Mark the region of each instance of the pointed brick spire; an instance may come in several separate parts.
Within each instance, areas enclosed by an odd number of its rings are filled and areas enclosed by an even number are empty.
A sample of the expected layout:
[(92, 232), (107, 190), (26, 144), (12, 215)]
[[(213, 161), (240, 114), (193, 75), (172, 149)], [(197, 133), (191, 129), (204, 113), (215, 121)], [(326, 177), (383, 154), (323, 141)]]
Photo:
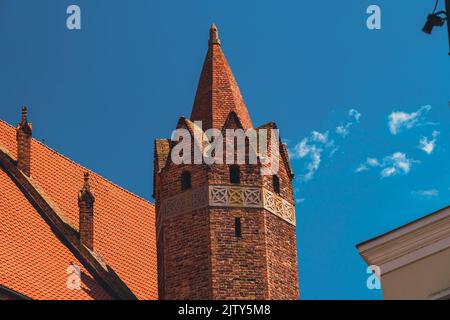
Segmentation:
[(210, 29), (209, 47), (206, 56), (198, 85), (191, 117), (192, 121), (198, 120), (202, 121), (203, 130), (214, 128), (221, 130), (225, 123), (231, 112), (235, 113), (239, 119), (244, 129), (253, 127), (246, 107), (236, 81), (225, 57), (221, 49), (219, 36), (217, 27), (213, 24)]

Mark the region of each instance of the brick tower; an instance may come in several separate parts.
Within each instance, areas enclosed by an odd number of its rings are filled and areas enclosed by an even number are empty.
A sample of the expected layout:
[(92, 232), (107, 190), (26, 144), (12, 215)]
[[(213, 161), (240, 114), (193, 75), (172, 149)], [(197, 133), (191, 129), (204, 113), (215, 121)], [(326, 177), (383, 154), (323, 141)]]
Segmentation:
[[(299, 299), (295, 215), (292, 187), (293, 176), (285, 144), (278, 143), (279, 137), (270, 133), (268, 138), (269, 142), (276, 138), (276, 148), (268, 147), (268, 154), (280, 154), (276, 159), (279, 169), (273, 174), (261, 175), (261, 168), (266, 165), (257, 152), (257, 163), (249, 164), (249, 141), (245, 141), (245, 163), (229, 164), (197, 162), (176, 164), (171, 155), (179, 140), (159, 139), (155, 141), (154, 174), (154, 196), (156, 200), (157, 216), (158, 283), (160, 299)], [(186, 131), (192, 139), (191, 155), (195, 155), (195, 148), (201, 150), (214, 141), (205, 133), (214, 127), (224, 134), (223, 145), (226, 146), (227, 129), (257, 130), (262, 129), (277, 129), (273, 121), (254, 129), (234, 76), (222, 51), (216, 26), (212, 24), (207, 52), (200, 78), (190, 120), (181, 116), (176, 128)], [(232, 155), (237, 159), (235, 151)]]

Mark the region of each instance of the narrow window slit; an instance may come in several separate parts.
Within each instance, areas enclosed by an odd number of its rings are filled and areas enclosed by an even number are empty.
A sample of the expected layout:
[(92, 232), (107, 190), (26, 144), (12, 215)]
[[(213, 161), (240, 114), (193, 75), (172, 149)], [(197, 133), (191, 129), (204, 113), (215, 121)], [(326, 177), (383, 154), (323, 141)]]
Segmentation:
[(272, 178), (273, 182), (273, 189), (275, 193), (280, 194), (280, 184), (279, 177), (275, 175), (274, 174)]
[(239, 238), (243, 237), (242, 236), (241, 229), (241, 218), (235, 218), (235, 236)]
[(229, 171), (230, 169), (230, 183), (235, 184), (239, 184), (240, 182), (240, 169), (238, 165), (231, 165)]
[(181, 175), (181, 188), (183, 191), (189, 189), (191, 189), (192, 186), (191, 181), (191, 175), (189, 171), (184, 171)]

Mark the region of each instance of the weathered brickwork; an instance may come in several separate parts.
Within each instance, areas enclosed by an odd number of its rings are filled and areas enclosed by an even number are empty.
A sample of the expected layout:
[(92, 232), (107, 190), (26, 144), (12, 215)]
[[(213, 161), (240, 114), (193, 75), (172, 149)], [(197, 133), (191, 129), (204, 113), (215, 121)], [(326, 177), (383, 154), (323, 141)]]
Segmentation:
[[(214, 299), (269, 299), (269, 294), (266, 248), (265, 249), (264, 214), (260, 209), (210, 209), (211, 239), (212, 287)], [(242, 237), (235, 237), (235, 218), (241, 218)]]
[(294, 299), (299, 297), (299, 283), (297, 267), (296, 234), (295, 226), (288, 224), (272, 214), (265, 212), (265, 224), (266, 244), (268, 268), (268, 278), (270, 291), (269, 294), (269, 299), (283, 300), (286, 299)]
[[(160, 299), (299, 299), (295, 218), (295, 214), (292, 187), (293, 178), (285, 146), (280, 145), (269, 150), (269, 154), (279, 153), (279, 169), (276, 174), (279, 180), (279, 193), (274, 187), (273, 176), (261, 176), (262, 163), (239, 165), (240, 181), (233, 184), (230, 180), (230, 164), (187, 164), (177, 165), (171, 162), (170, 153), (173, 144), (167, 140), (157, 140), (155, 144), (155, 185), (154, 196), (156, 200), (159, 292)], [(186, 128), (193, 134), (193, 120), (203, 120), (203, 131), (212, 127), (223, 131), (227, 128), (253, 128), (252, 124), (235, 79), (222, 52), (214, 25), (210, 32), (209, 48), (204, 64), (190, 121), (181, 117), (176, 128)], [(181, 175), (187, 171), (191, 174), (191, 187), (187, 190), (182, 190)], [(271, 199), (276, 199), (273, 205), (282, 206), (277, 208), (266, 205), (264, 194), (270, 194)], [(221, 187), (226, 193), (226, 199), (211, 199)], [(276, 124), (268, 123), (260, 128), (274, 129)], [(248, 140), (246, 146), (246, 163), (249, 156)]]
[[(246, 107), (235, 79), (220, 46), (220, 42), (210, 43), (201, 74), (192, 112), (191, 116), (191, 120), (199, 120), (203, 121), (203, 130), (214, 128), (221, 129), (229, 115), (231, 110), (240, 115), (240, 120), (244, 129), (253, 127)], [(210, 31), (217, 34), (217, 28), (213, 25)], [(215, 35), (211, 34), (212, 38)]]
[(22, 118), (21, 122), (17, 126), (16, 130), (17, 150), (17, 168), (22, 171), (25, 175), (30, 176), (31, 172), (31, 146), (32, 128), (32, 124), (28, 123), (27, 116), (27, 111), (26, 107), (22, 107)]
[(81, 243), (91, 250), (95, 249), (94, 248), (94, 205), (95, 197), (90, 189), (89, 182), (89, 173), (85, 171), (84, 176), (84, 183), (83, 187), (80, 191), (78, 197), (78, 204), (80, 213), (79, 224), (79, 229), (80, 239)]
[(159, 291), (161, 299), (212, 299), (211, 280), (210, 230), (209, 213), (207, 209), (197, 210), (174, 217), (165, 219), (159, 231), (158, 246), (158, 250), (161, 250), (158, 262), (160, 280)]

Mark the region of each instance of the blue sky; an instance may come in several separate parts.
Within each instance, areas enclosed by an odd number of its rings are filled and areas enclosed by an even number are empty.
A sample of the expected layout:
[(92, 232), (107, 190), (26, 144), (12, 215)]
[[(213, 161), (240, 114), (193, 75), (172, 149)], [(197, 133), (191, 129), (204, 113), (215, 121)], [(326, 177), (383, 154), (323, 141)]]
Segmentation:
[[(215, 21), (219, 29), (223, 49), (232, 67), (255, 125), (275, 120), (293, 156), (292, 162), (296, 176), (297, 222), (301, 297), (305, 299), (379, 299), (382, 293), (366, 289), (366, 267), (355, 248), (356, 244), (449, 204), (450, 192), (449, 138), (450, 112), (450, 60), (445, 29), (436, 29), (431, 37), (420, 32), (426, 16), (433, 8), (434, 0), (320, 1), (171, 1), (1, 0), (0, 7), (0, 118), (14, 124), (19, 120), (20, 106), (27, 105), (34, 127), (34, 136), (60, 152), (147, 199), (151, 199), (153, 140), (160, 137), (169, 137), (180, 115), (189, 116), (207, 44), (209, 26)], [(82, 31), (69, 31), (66, 27), (66, 7), (71, 4), (80, 5), (82, 12)], [(371, 4), (380, 5), (382, 12), (382, 29), (373, 31), (366, 29), (366, 8)], [(428, 153), (419, 148), (421, 139)]]

